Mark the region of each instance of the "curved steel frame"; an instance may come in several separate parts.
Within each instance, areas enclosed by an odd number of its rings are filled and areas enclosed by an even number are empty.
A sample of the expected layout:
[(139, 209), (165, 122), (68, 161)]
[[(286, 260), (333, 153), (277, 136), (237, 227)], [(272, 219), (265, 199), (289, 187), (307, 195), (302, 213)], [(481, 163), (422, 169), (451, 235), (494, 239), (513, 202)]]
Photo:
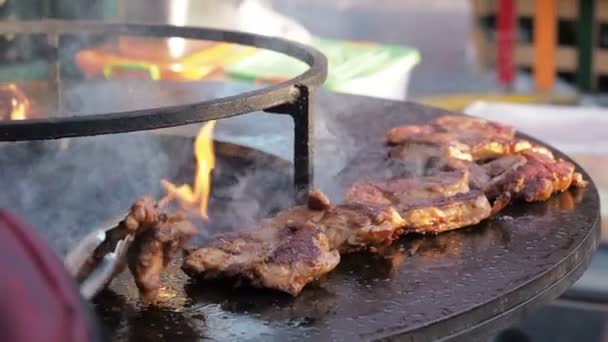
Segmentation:
[(228, 42), (263, 48), (283, 53), (307, 63), (310, 67), (306, 72), (285, 82), (262, 89), (223, 98), (181, 105), (138, 110), (81, 116), (63, 117), (0, 122), (0, 141), (13, 141), (36, 140), (98, 135), (156, 129), (195, 123), (224, 118), (260, 110), (275, 113), (289, 114), (293, 118), (295, 127), (294, 144), (294, 181), (299, 194), (312, 183), (312, 143), (310, 138), (312, 134), (311, 99), (314, 88), (320, 86), (326, 78), (327, 70), (327, 62), (325, 56), (313, 48), (283, 39), (238, 32), (201, 28), (158, 25), (122, 24), (95, 22), (47, 20), (49, 21), (0, 22), (0, 33), (17, 34), (45, 34), (53, 36), (60, 42), (62, 35), (120, 35), (158, 37), (180, 37), (184, 38)]

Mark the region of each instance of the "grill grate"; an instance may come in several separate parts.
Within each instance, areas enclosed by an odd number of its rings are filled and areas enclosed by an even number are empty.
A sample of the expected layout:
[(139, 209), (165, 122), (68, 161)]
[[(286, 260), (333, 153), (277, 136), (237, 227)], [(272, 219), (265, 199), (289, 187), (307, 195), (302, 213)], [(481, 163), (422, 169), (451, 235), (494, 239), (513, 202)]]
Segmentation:
[(18, 121), (0, 121), (0, 141), (14, 141), (39, 140), (121, 133), (147, 130), (185, 125), (230, 117), (256, 111), (290, 115), (294, 121), (294, 185), (298, 199), (303, 199), (313, 179), (312, 113), (310, 104), (314, 90), (324, 82), (327, 72), (327, 62), (325, 56), (313, 48), (281, 39), (245, 33), (202, 28), (184, 27), (161, 25), (120, 24), (96, 22), (47, 20), (40, 21), (0, 22), (0, 34), (47, 34), (58, 50), (70, 35), (101, 35), (108, 36), (123, 35), (165, 38), (172, 37), (227, 42), (267, 49), (283, 53), (307, 63), (310, 67), (305, 73), (279, 84), (229, 97), (174, 106), (120, 112), (104, 113), (82, 116), (56, 117)]

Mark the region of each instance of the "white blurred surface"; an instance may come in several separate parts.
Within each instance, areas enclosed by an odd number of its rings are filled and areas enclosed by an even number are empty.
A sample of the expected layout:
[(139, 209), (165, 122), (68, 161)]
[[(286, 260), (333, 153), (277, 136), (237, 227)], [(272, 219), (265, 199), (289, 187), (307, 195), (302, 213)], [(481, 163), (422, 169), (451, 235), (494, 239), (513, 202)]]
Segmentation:
[(596, 107), (583, 107), (523, 104), (475, 102), (464, 110), (467, 114), (510, 125), (525, 133), (532, 135), (568, 153), (577, 153), (608, 154), (608, 110)]

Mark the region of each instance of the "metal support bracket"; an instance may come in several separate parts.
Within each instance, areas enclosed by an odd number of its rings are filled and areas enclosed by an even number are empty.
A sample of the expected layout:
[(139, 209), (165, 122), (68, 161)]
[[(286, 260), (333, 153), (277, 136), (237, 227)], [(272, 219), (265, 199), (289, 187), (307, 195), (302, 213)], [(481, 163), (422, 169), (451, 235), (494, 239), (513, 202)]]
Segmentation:
[(314, 170), (313, 163), (314, 153), (313, 138), (314, 131), (312, 107), (312, 94), (308, 87), (303, 85), (294, 85), (294, 91), (298, 93), (293, 102), (270, 108), (265, 110), (267, 112), (286, 114), (290, 115), (294, 121), (294, 152), (293, 156), (294, 164), (294, 188), (297, 203), (301, 204), (305, 202), (307, 194), (314, 182)]

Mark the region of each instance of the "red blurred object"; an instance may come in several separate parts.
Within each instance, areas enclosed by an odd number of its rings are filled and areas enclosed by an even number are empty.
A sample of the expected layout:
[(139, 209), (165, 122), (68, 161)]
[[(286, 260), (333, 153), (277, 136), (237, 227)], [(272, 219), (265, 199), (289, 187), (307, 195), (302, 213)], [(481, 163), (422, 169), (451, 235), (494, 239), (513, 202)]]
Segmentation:
[(515, 72), (515, 64), (513, 60), (515, 40), (515, 0), (499, 0), (498, 16), (497, 21), (497, 60), (498, 78), (500, 83), (505, 86), (509, 86), (513, 83)]
[(0, 210), (0, 273), (2, 277), (0, 284), (0, 341), (23, 342), (45, 341), (50, 342), (77, 342), (90, 340), (90, 328), (89, 316), (80, 298), (77, 286), (64, 268), (63, 264), (50, 248), (35, 234), (34, 230), (6, 211)]

